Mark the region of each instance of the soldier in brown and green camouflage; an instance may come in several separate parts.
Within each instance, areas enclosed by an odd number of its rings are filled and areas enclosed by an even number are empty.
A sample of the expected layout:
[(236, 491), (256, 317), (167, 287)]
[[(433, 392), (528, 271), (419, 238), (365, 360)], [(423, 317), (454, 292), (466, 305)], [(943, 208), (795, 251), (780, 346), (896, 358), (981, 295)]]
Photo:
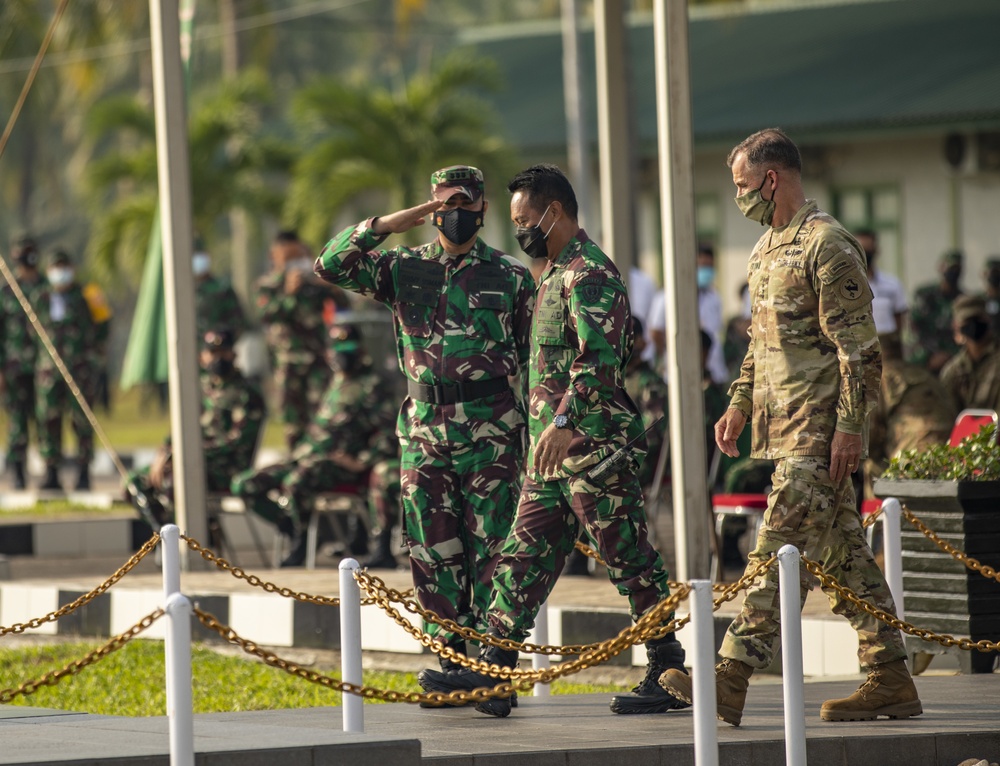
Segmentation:
[(913, 364), (924, 366), (937, 375), (949, 360), (960, 350), (951, 330), (952, 303), (963, 294), (959, 284), (963, 267), (963, 254), (959, 251), (950, 251), (943, 254), (939, 260), (940, 282), (921, 286), (916, 289), (910, 314), (909, 345), (911, 352), (908, 361)]
[[(393, 309), (399, 363), (409, 385), (395, 428), (401, 443), (401, 476), (405, 534), (416, 593), (422, 606), (462, 625), (483, 630), (495, 561), (512, 523), (523, 457), (524, 410), (508, 379), (526, 373), (534, 283), (519, 261), (487, 245), (478, 235), (487, 207), (482, 172), (469, 166), (455, 166), (435, 172), (431, 178), (433, 200), (410, 209), (366, 220), (341, 232), (327, 245), (316, 264), (317, 275), (346, 289), (374, 298)], [(390, 233), (402, 233), (424, 222), (429, 216), (440, 233), (434, 241), (418, 247), (399, 246), (390, 250), (375, 250)], [(435, 624), (426, 624), (427, 632), (464, 652), (464, 642)]]
[[(27, 452), (29, 443), (29, 422), (36, 423), (35, 370), (39, 352), (40, 342), (13, 290), (8, 284), (0, 292), (0, 391), (8, 423), (7, 467), (13, 474), (14, 489), (24, 489), (26, 485)], [(13, 251), (14, 274), (30, 305), (37, 311), (41, 294), (46, 290), (46, 284), (38, 269), (39, 253), (36, 243), (28, 237), (20, 239)]]
[(196, 330), (198, 338), (203, 338), (206, 332), (214, 328), (224, 327), (230, 329), (237, 340), (247, 330), (248, 322), (238, 297), (230, 282), (214, 275), (211, 270), (211, 257), (196, 241), (192, 264), (195, 283)]
[(333, 325), (330, 330), (330, 361), (334, 374), (317, 413), (287, 461), (260, 469), (241, 472), (232, 479), (230, 491), (243, 499), (248, 509), (275, 524), (293, 541), (290, 552), (281, 565), (286, 567), (303, 565), (306, 555), (306, 527), (312, 511), (311, 499), (315, 494), (330, 491), (342, 485), (357, 485), (361, 493), (366, 493), (369, 470), (375, 465), (397, 453), (397, 441), (392, 430), (397, 406), (361, 345), (361, 333), (352, 326)]
[[(263, 397), (255, 385), (246, 379), (235, 365), (234, 335), (229, 329), (219, 328), (207, 332), (203, 337), (200, 355), (202, 399), (200, 421), (205, 467), (206, 489), (211, 492), (228, 492), (232, 477), (252, 464), (266, 412)], [(131, 502), (156, 530), (170, 519), (172, 512), (173, 490), (172, 451), (169, 438), (150, 466), (130, 473), (126, 481), (126, 488)]]
[[(582, 527), (593, 540), (618, 591), (629, 600), (631, 617), (636, 620), (670, 595), (667, 572), (660, 557), (648, 541), (642, 491), (634, 470), (627, 466), (599, 481), (587, 474), (604, 458), (634, 441), (633, 458), (639, 464), (646, 453), (641, 416), (624, 388), (626, 363), (632, 351), (632, 326), (627, 289), (616, 267), (578, 224), (575, 192), (560, 168), (550, 165), (536, 165), (517, 175), (510, 183), (512, 220), (518, 228), (516, 236), (526, 255), (549, 259), (537, 289), (529, 371), (530, 448), (515, 523), (497, 564), (488, 618), (491, 634), (523, 642), (556, 581)], [(684, 653), (672, 632), (647, 644), (649, 671), (631, 695), (618, 695), (612, 702), (612, 710), (621, 713), (661, 713), (681, 705), (656, 685), (656, 678), (668, 667), (683, 668)], [(424, 671), (417, 677), (425, 690), (445, 692), (494, 685), (499, 679), (467, 669), (450, 673)], [(479, 659), (510, 668), (516, 661), (517, 653), (487, 645)], [(500, 717), (510, 714), (511, 700), (497, 699), (477, 704), (478, 711)]]
[[(736, 203), (746, 217), (768, 227), (754, 248), (747, 266), (752, 307), (750, 345), (738, 379), (731, 385), (729, 407), (714, 429), (719, 450), (733, 458), (739, 455), (736, 443), (748, 419), (752, 419), (752, 457), (776, 460), (768, 506), (747, 570), (771, 559), (783, 545), (793, 545), (859, 598), (893, 614), (893, 600), (863, 532), (851, 478), (867, 450), (867, 418), (879, 399), (881, 356), (871, 309), (872, 297), (860, 244), (834, 219), (805, 198), (801, 180), (801, 159), (796, 145), (778, 128), (754, 133), (731, 151), (728, 160), (737, 192)], [(921, 713), (921, 706), (905, 664), (906, 652), (899, 631), (875, 618), (831, 588), (825, 588), (834, 612), (846, 617), (858, 634), (860, 664), (869, 669), (869, 681), (850, 698), (824, 702), (820, 717), (825, 720), (872, 720), (879, 716), (904, 717)], [(739, 616), (730, 625), (719, 653), (723, 660), (716, 670), (717, 714), (732, 725), (740, 724), (750, 674), (771, 664), (780, 638), (777, 567), (772, 567), (747, 590)], [(676, 696), (690, 701), (693, 689), (689, 677), (668, 670), (659, 683)], [(800, 597), (804, 604), (811, 579), (802, 572)]]
[(666, 441), (669, 428), (668, 407), (669, 390), (666, 383), (647, 361), (642, 359), (642, 352), (646, 346), (641, 319), (632, 316), (632, 330), (633, 346), (626, 370), (625, 389), (640, 412), (643, 429), (649, 429), (646, 433), (648, 458), (642, 462), (637, 477), (641, 487), (647, 488), (652, 485), (658, 457)]
[(957, 412), (966, 409), (990, 409), (1000, 412), (1000, 342), (994, 333), (984, 297), (975, 296), (960, 296), (953, 304), (952, 331), (961, 351), (941, 370), (941, 381)]
[[(40, 294), (37, 315), (87, 403), (93, 405), (97, 371), (94, 364), (97, 335), (96, 327), (81, 286), (76, 280), (75, 269), (69, 254), (58, 250), (51, 258), (47, 271), (48, 288)], [(36, 372), (37, 416), (39, 424), (39, 451), (46, 465), (46, 477), (41, 489), (61, 490), (58, 471), (62, 458), (63, 416), (69, 416), (77, 442), (77, 489), (89, 489), (89, 466), (94, 454), (93, 429), (47, 350), (43, 348), (39, 351)]]
[(279, 232), (271, 247), (272, 271), (257, 282), (257, 303), (264, 329), (281, 419), (285, 426), (285, 440), (291, 451), (299, 441), (317, 409), (329, 383), (332, 373), (326, 360), (326, 334), (325, 315), (335, 296), (330, 289), (313, 278), (306, 248), (295, 232)]

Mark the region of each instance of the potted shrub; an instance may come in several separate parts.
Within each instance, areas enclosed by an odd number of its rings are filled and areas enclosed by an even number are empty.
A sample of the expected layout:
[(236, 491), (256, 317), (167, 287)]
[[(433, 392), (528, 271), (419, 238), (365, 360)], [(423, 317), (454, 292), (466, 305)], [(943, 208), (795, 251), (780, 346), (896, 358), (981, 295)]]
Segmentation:
[[(981, 563), (1000, 570), (1000, 452), (996, 426), (990, 425), (955, 446), (939, 445), (927, 449), (905, 451), (892, 460), (884, 474), (873, 485), (878, 498), (895, 497), (943, 539)], [(911, 524), (902, 521), (903, 581), (906, 621), (934, 632), (994, 641), (1000, 640), (1000, 583), (970, 569), (943, 550)], [(956, 649), (963, 672), (991, 672), (997, 655)], [(948, 652), (939, 644), (906, 636), (907, 647), (911, 654)]]

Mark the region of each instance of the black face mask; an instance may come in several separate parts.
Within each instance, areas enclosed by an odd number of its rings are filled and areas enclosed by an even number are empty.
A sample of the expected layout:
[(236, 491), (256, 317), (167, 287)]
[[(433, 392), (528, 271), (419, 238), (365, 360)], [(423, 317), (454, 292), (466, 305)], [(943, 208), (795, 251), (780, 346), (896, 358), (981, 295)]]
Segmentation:
[(988, 322), (981, 318), (972, 318), (962, 323), (959, 328), (959, 333), (970, 340), (978, 342), (984, 338), (988, 332), (990, 327)]
[(349, 353), (331, 352), (329, 356), (329, 361), (331, 369), (336, 372), (341, 372), (350, 374), (358, 370), (361, 366), (361, 358), (359, 354), (355, 353)]
[(225, 377), (231, 373), (234, 368), (234, 364), (233, 360), (227, 359), (214, 359), (210, 362), (209, 362), (206, 369), (209, 374), (221, 377)]
[(444, 212), (439, 211), (434, 213), (435, 225), (449, 241), (457, 245), (462, 245), (474, 237), (483, 224), (483, 211), (474, 211), (458, 207)]
[(952, 288), (957, 286), (961, 276), (961, 267), (948, 267), (943, 273), (943, 278)]
[(523, 252), (531, 258), (539, 259), (548, 258), (547, 238), (555, 222), (550, 225), (548, 230), (543, 232), (541, 223), (548, 211), (548, 206), (537, 224), (531, 227), (516, 227), (515, 236)]

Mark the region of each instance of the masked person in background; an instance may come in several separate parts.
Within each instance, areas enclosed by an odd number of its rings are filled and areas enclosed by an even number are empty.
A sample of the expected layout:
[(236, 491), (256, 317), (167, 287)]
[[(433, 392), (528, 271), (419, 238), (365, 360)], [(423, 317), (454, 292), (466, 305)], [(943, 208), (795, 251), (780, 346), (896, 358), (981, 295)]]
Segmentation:
[[(35, 376), (40, 344), (36, 332), (30, 325), (26, 313), (9, 285), (5, 285), (0, 292), (0, 391), (8, 424), (7, 466), (12, 473), (14, 489), (26, 489), (27, 452), (29, 444), (29, 422), (36, 422)], [(30, 237), (23, 237), (15, 246), (13, 252), (13, 265), (15, 277), (30, 305), (38, 312), (41, 294), (45, 291), (46, 283), (38, 270), (39, 252), (36, 244)]]
[(963, 293), (960, 286), (964, 258), (960, 251), (950, 251), (941, 256), (939, 263), (940, 278), (938, 282), (920, 287), (915, 292), (910, 318), (912, 337), (906, 345), (911, 351), (909, 361), (914, 364), (923, 365), (935, 373), (939, 373), (949, 359), (959, 350), (951, 331), (952, 303)]
[(952, 324), (955, 341), (961, 349), (945, 366), (940, 375), (943, 387), (951, 396), (956, 412), (970, 408), (1000, 410), (1000, 347), (995, 336), (984, 298), (971, 296), (961, 296), (952, 304), (953, 312)]
[(212, 328), (225, 327), (230, 329), (236, 341), (247, 328), (247, 320), (236, 293), (229, 280), (215, 276), (212, 271), (212, 259), (201, 240), (195, 240), (192, 261), (192, 267), (195, 283), (196, 323), (197, 337), (201, 338)]
[[(38, 317), (88, 405), (93, 404), (96, 379), (95, 359), (96, 343), (96, 327), (70, 256), (63, 251), (56, 251), (52, 257), (46, 273), (49, 288), (42, 293), (38, 307)], [(94, 455), (93, 428), (73, 395), (49, 352), (43, 348), (39, 351), (36, 375), (36, 388), (38, 399), (39, 449), (46, 466), (45, 480), (40, 489), (61, 490), (58, 471), (62, 458), (63, 417), (69, 415), (77, 443), (77, 490), (90, 489), (89, 467)]]

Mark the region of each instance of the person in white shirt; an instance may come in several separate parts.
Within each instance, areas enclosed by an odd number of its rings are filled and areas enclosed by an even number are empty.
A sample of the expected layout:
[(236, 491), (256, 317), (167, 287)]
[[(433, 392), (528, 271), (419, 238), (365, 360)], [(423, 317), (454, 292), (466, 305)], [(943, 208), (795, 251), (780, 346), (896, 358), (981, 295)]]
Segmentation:
[(909, 308), (905, 292), (901, 282), (896, 277), (875, 268), (875, 263), (878, 251), (876, 234), (873, 230), (863, 229), (854, 232), (854, 236), (864, 249), (867, 260), (867, 271), (870, 287), (873, 294), (872, 310), (877, 333), (881, 335), (901, 332), (904, 326), (905, 318)]
[(654, 280), (638, 267), (632, 266), (629, 272), (628, 289), (631, 314), (640, 320), (646, 329), (644, 336), (646, 342), (641, 358), (645, 361), (652, 363), (655, 357), (655, 351), (648, 329), (651, 312), (654, 307), (655, 299), (658, 291)]

